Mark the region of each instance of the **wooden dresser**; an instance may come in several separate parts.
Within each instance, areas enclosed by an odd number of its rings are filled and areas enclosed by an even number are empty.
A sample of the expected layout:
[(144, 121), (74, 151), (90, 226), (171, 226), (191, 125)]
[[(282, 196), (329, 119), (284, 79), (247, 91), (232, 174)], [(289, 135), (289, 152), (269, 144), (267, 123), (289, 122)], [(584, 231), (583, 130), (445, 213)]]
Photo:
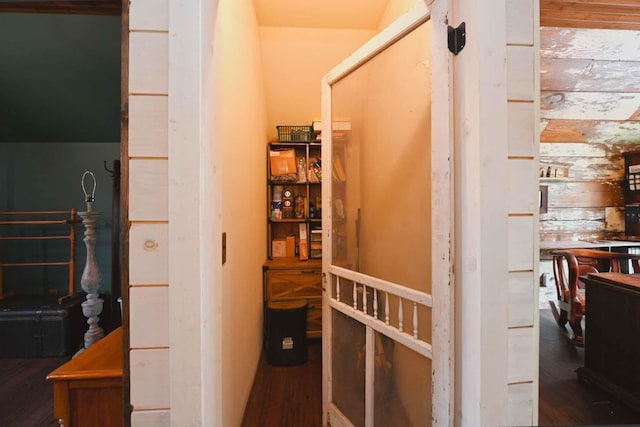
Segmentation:
[(306, 300), (308, 304), (307, 315), (307, 326), (306, 333), (308, 338), (320, 338), (322, 334), (322, 267), (320, 259), (313, 259), (302, 261), (294, 257), (288, 258), (276, 258), (266, 261), (263, 267), (264, 304), (265, 308), (270, 302), (282, 302), (296, 300)]
[(122, 328), (120, 327), (71, 360), (49, 374), (46, 378), (53, 382), (54, 392), (54, 415), (61, 426), (68, 427), (99, 426), (110, 427), (118, 427), (124, 425), (123, 402), (123, 365), (122, 342)]

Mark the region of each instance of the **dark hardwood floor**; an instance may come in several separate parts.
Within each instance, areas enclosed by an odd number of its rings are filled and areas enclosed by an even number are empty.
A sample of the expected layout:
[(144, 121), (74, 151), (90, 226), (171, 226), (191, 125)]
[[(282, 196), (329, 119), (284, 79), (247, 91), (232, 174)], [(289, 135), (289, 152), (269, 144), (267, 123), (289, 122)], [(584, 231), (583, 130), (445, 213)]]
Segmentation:
[(55, 358), (4, 359), (0, 359), (0, 403), (0, 427), (53, 427), (59, 425), (53, 416), (53, 385), (46, 380), (46, 376), (56, 368), (70, 359), (69, 357), (59, 357)]
[[(542, 309), (540, 316), (540, 377), (539, 424), (547, 426), (572, 425), (589, 425), (640, 424), (640, 416), (591, 385), (579, 382), (574, 370), (583, 364), (584, 350), (573, 345), (565, 332), (558, 328), (550, 309)], [(242, 427), (310, 427), (321, 426), (321, 375), (322, 365), (320, 340), (312, 340), (309, 344), (309, 359), (305, 364), (288, 367), (274, 367), (267, 364), (263, 354), (244, 417)], [(0, 359), (0, 427), (52, 427), (58, 425), (53, 418), (53, 396), (52, 385), (46, 381), (46, 375), (70, 358)]]
[(539, 425), (553, 426), (564, 425), (589, 425), (640, 424), (640, 414), (634, 412), (620, 403), (616, 401), (593, 385), (583, 383), (578, 381), (575, 370), (584, 364), (584, 348), (577, 347), (571, 343), (568, 333), (559, 328), (550, 309), (542, 309), (540, 315), (540, 344), (539, 403)]
[(248, 402), (242, 425), (244, 427), (297, 427), (301, 426), (314, 427), (322, 425), (322, 353), (320, 340), (310, 340), (308, 346), (308, 362), (296, 366), (279, 367), (271, 366), (267, 364), (265, 352), (262, 354), (251, 395)]

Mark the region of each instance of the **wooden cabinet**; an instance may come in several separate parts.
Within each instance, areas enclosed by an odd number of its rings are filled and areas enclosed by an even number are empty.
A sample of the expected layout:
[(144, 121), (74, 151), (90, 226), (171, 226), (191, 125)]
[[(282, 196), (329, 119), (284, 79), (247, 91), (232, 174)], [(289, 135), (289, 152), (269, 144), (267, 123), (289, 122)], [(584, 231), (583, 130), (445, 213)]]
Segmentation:
[(579, 378), (594, 384), (613, 395), (636, 410), (640, 410), (640, 340), (640, 323), (638, 314), (640, 310), (640, 277), (633, 275), (609, 272), (605, 273), (589, 274), (588, 278), (584, 278), (586, 285), (586, 299), (588, 303), (588, 311), (585, 328), (585, 366), (577, 370)]
[(296, 258), (284, 258), (269, 260), (263, 265), (264, 285), (264, 301), (265, 307), (271, 302), (280, 302), (296, 300), (306, 300), (308, 304), (307, 315), (307, 338), (320, 338), (322, 334), (322, 286), (321, 261), (314, 259), (301, 261)]
[(66, 427), (100, 426), (109, 427), (119, 427), (124, 425), (123, 398), (123, 365), (122, 342), (122, 328), (120, 327), (101, 340), (95, 343), (83, 352), (48, 375), (47, 379), (53, 382), (54, 392), (54, 416), (58, 421), (59, 425)]

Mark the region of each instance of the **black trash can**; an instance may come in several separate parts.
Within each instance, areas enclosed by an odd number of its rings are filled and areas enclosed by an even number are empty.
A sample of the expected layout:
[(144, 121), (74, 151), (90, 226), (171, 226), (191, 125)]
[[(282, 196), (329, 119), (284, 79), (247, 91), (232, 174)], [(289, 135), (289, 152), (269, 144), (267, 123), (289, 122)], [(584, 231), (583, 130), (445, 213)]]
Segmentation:
[(270, 302), (267, 307), (266, 318), (266, 341), (267, 361), (269, 365), (278, 366), (298, 365), (306, 362), (308, 357), (307, 348), (306, 332), (307, 300), (294, 300), (288, 301)]

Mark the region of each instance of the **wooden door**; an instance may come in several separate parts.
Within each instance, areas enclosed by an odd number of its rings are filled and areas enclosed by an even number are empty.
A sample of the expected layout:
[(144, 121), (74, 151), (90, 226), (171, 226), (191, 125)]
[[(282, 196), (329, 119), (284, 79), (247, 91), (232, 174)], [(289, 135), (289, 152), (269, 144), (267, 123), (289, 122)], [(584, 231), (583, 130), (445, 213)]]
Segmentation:
[(418, 4), (327, 74), (323, 80), (322, 151), (323, 177), (323, 422), (332, 426), (452, 425), (452, 359), (452, 273), (451, 254), (453, 204), (452, 183), (451, 55), (447, 47), (448, 0), (436, 0)]

